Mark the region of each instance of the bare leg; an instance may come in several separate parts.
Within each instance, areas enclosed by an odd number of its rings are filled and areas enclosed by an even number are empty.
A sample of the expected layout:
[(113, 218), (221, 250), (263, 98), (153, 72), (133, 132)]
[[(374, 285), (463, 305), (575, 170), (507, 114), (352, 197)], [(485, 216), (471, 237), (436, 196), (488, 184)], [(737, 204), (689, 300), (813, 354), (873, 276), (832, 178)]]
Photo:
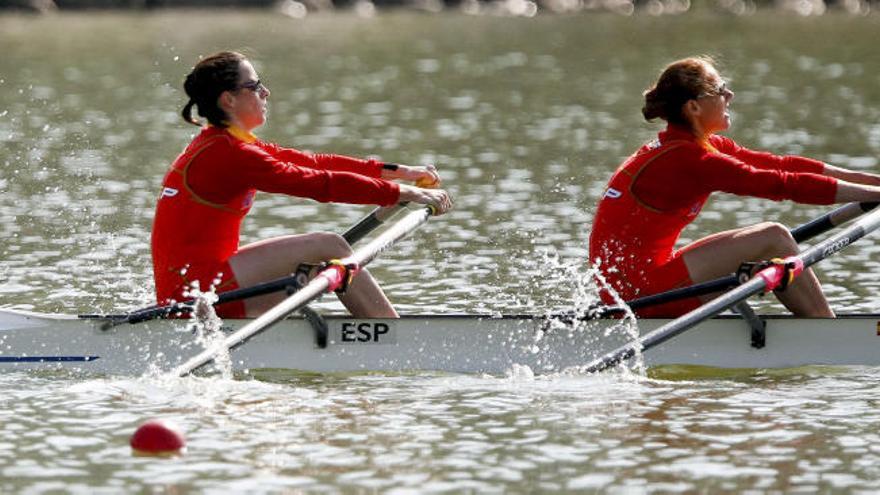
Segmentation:
[[(318, 263), (336, 258), (342, 258), (351, 254), (351, 247), (340, 235), (328, 233), (314, 233), (310, 234), (284, 236), (260, 241), (243, 247), (228, 261), (240, 286), (245, 287), (292, 274), (301, 263)], [(363, 270), (353, 279), (349, 288), (340, 300), (353, 316), (368, 318), (376, 317), (395, 318), (399, 316), (369, 271)], [(256, 316), (278, 303), (286, 296), (283, 292), (245, 300), (247, 316)]]
[[(777, 223), (768, 222), (749, 227), (718, 233), (695, 242), (684, 248), (683, 259), (692, 279), (696, 283), (707, 281), (727, 275), (735, 271), (742, 262), (764, 260), (776, 257), (784, 257), (797, 254), (798, 246), (785, 226)], [(807, 269), (784, 291), (777, 293), (780, 302), (796, 316), (809, 317), (835, 317), (825, 297), (819, 282), (812, 270)], [(707, 296), (702, 300), (709, 300), (713, 296)]]

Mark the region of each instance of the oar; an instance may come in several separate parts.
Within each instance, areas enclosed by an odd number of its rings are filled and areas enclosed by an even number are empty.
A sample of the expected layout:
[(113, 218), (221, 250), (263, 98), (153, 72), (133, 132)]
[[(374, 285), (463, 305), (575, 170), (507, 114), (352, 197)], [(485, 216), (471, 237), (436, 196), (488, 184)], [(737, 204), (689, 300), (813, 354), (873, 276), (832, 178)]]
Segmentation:
[[(740, 281), (736, 273), (717, 279), (634, 299), (625, 303), (632, 310), (663, 304), (683, 299), (721, 292), (740, 285)], [(801, 243), (820, 235), (846, 222), (874, 209), (879, 203), (857, 203), (853, 202), (839, 207), (813, 220), (794, 228), (790, 231), (796, 242)], [(579, 319), (592, 319), (606, 317), (626, 312), (624, 308), (618, 306), (594, 307)]]
[(797, 255), (786, 258), (786, 265), (776, 264), (759, 271), (753, 278), (727, 293), (643, 336), (635, 342), (623, 346), (599, 358), (585, 366), (583, 370), (590, 372), (602, 371), (632, 357), (638, 349), (646, 351), (680, 334), (704, 321), (762, 291), (768, 292), (779, 288), (786, 277), (795, 277), (808, 267), (840, 251), (864, 236), (880, 227), (880, 209), (858, 220), (852, 225), (835, 235), (819, 243)]
[(407, 206), (408, 202), (402, 202), (398, 204), (384, 207), (379, 207), (375, 209), (343, 233), (343, 238), (352, 246), (385, 222)]
[[(190, 311), (195, 299), (190, 299), (184, 301), (166, 305), (149, 307), (133, 311), (124, 315), (114, 316), (101, 324), (100, 329), (106, 330), (122, 324), (135, 324), (167, 316), (174, 313)], [(397, 204), (383, 207), (378, 207), (360, 220), (341, 235), (351, 245), (360, 240), (407, 206), (407, 202)], [(214, 305), (255, 297), (288, 289), (296, 284), (297, 276), (286, 276), (249, 287), (236, 289), (218, 294), (218, 298)]]
[(330, 264), (320, 271), (314, 279), (298, 291), (254, 320), (225, 338), (221, 346), (206, 350), (175, 369), (174, 374), (178, 376), (185, 376), (213, 361), (218, 352), (225, 350), (232, 350), (268, 329), (273, 325), (326, 292), (336, 290), (345, 285), (347, 280), (354, 276), (357, 272), (372, 261), (380, 253), (427, 221), (434, 211), (433, 207), (426, 207), (412, 212), (350, 256), (336, 263)]
[(877, 207), (880, 203), (872, 202), (864, 202), (860, 203), (855, 202), (846, 204), (831, 211), (811, 221), (801, 225), (791, 230), (791, 233), (797, 243), (803, 242), (828, 231), (844, 223), (872, 210)]

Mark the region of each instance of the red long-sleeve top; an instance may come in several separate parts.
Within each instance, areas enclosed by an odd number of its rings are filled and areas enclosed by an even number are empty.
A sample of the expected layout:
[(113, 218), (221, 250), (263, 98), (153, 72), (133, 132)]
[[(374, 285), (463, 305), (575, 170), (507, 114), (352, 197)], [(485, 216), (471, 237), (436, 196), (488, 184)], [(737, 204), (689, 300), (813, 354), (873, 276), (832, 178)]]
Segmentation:
[(399, 201), (399, 187), (396, 183), (380, 179), (382, 164), (373, 160), (362, 160), (338, 155), (310, 154), (264, 142), (247, 132), (234, 128), (224, 129), (208, 126), (193, 140), (171, 166), (163, 181), (163, 189), (157, 205), (152, 234), (152, 252), (158, 299), (162, 301), (174, 296), (180, 285), (180, 271), (188, 266), (208, 271), (226, 261), (238, 250), (241, 221), (251, 208), (256, 191), (286, 194), (326, 202), (389, 205)]
[(610, 180), (597, 209), (590, 238), (590, 259), (594, 262), (598, 260), (605, 277), (625, 299), (638, 294), (652, 268), (661, 266), (672, 258), (675, 244), (682, 230), (695, 219), (711, 193), (718, 191), (777, 200), (788, 199), (803, 203), (828, 204), (833, 203), (837, 187), (836, 179), (822, 175), (824, 163), (811, 159), (795, 156), (780, 156), (741, 147), (731, 139), (715, 135), (702, 144), (690, 131), (670, 125), (657, 139), (643, 146), (620, 166)]

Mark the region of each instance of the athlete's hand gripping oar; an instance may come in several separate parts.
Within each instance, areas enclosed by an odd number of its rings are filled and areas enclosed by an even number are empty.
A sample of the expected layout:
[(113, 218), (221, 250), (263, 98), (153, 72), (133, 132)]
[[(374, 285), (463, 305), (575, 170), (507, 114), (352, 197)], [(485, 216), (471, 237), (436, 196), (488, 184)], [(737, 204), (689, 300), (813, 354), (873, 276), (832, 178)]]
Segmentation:
[(601, 371), (613, 366), (633, 356), (637, 349), (648, 350), (664, 342), (756, 294), (763, 291), (767, 292), (785, 287), (805, 269), (839, 251), (880, 227), (880, 209), (863, 218), (844, 230), (797, 255), (791, 256), (760, 271), (746, 283), (686, 314), (641, 337), (636, 342), (625, 345), (601, 357), (585, 366), (583, 370), (589, 372)]
[(175, 369), (174, 374), (178, 376), (185, 376), (211, 362), (219, 351), (234, 349), (267, 329), (293, 312), (304, 306), (324, 293), (345, 287), (350, 280), (361, 269), (372, 261), (377, 255), (420, 226), (437, 210), (429, 206), (412, 212), (378, 236), (365, 246), (344, 259), (327, 264), (314, 279), (298, 291), (254, 320), (225, 338), (221, 346), (206, 350)]
[[(410, 203), (407, 201), (403, 201), (395, 205), (377, 208), (372, 212), (364, 217), (346, 231), (343, 236), (348, 243), (352, 245), (360, 240), (397, 213)], [(419, 188), (436, 188), (440, 184), (439, 180), (431, 181), (421, 179), (416, 181), (415, 185)], [(437, 170), (433, 167), (429, 167), (435, 171)]]
[[(631, 300), (625, 303), (631, 310), (635, 310), (688, 298), (711, 294), (725, 291), (741, 284), (737, 273), (716, 279)], [(797, 243), (805, 242), (863, 214), (874, 209), (879, 203), (848, 203), (790, 230)], [(625, 308), (617, 306), (600, 307), (588, 309), (579, 319), (588, 320), (620, 314), (625, 312)], [(563, 320), (573, 318), (569, 315), (567, 319), (564, 315)]]
[[(195, 298), (183, 301), (161, 306), (153, 306), (133, 311), (124, 315), (114, 316), (101, 324), (100, 329), (107, 330), (118, 325), (139, 323), (181, 312), (191, 311)], [(356, 223), (342, 234), (343, 238), (351, 245), (360, 240), (406, 207), (408, 202), (402, 202), (397, 204), (376, 208)], [(291, 275), (248, 287), (236, 289), (218, 294), (218, 299), (213, 305), (260, 296), (285, 290), (297, 284), (297, 276)]]

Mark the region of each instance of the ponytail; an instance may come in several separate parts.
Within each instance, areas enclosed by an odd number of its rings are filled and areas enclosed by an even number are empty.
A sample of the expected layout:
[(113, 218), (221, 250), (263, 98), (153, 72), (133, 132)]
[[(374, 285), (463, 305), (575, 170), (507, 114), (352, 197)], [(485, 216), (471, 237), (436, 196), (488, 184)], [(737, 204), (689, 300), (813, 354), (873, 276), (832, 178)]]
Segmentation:
[(196, 126), (201, 127), (202, 124), (197, 120), (192, 117), (191, 112), (194, 105), (195, 107), (195, 103), (191, 98), (183, 109), (181, 113), (184, 120), (185, 121)]

